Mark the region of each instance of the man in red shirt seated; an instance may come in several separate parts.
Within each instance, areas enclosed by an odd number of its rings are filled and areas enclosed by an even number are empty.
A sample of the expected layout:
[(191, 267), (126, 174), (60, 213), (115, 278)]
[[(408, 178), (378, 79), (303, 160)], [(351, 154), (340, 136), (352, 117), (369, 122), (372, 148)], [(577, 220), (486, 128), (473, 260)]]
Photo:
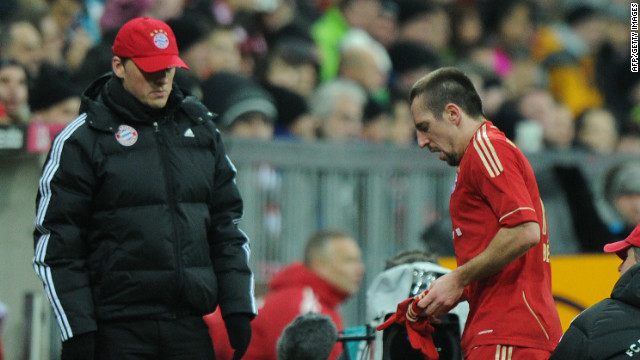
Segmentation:
[[(334, 230), (322, 230), (311, 236), (306, 244), (303, 262), (295, 262), (285, 267), (270, 280), (268, 293), (263, 298), (258, 300), (258, 316), (251, 322), (252, 330), (252, 338), (244, 360), (277, 360), (276, 344), (284, 328), (300, 314), (313, 313), (329, 315), (339, 331), (344, 329), (344, 323), (338, 307), (358, 291), (364, 271), (364, 266), (361, 259), (361, 251), (357, 242), (345, 232)], [(232, 360), (233, 351), (230, 346), (220, 313), (217, 311), (204, 317), (209, 326), (215, 349), (217, 360)], [(342, 345), (337, 343), (328, 359), (336, 359), (342, 352)]]

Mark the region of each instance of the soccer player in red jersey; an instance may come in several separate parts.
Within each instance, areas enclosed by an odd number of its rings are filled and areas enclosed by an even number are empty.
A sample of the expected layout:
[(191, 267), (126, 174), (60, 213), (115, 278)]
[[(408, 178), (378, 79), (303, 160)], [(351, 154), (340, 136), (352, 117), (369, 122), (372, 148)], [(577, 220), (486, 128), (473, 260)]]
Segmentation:
[(522, 153), (503, 133), (484, 117), (481, 100), (469, 78), (457, 68), (441, 68), (423, 77), (414, 84), (410, 95), (411, 107), (419, 146), (439, 153), (439, 158), (452, 166), (458, 166), (450, 201), (450, 215), (452, 219), (453, 239), (458, 267), (434, 282), (426, 296), (417, 303), (423, 309), (422, 316), (435, 317), (446, 313), (463, 299), (469, 302), (470, 310), (461, 343), (465, 360), (508, 359), (547, 360), (563, 333), (551, 290), (550, 254), (545, 212), (531, 165)]

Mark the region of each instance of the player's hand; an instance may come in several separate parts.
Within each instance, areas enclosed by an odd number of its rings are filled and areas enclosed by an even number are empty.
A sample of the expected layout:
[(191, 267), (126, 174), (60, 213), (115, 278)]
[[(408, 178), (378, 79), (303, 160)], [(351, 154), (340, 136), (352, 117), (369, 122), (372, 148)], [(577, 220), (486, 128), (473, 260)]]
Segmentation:
[(447, 313), (454, 307), (455, 307), (462, 298), (463, 294), (464, 286), (459, 280), (455, 271), (453, 271), (442, 276), (433, 282), (426, 296), (419, 300), (417, 306), (423, 309), (422, 313), (419, 315), (434, 319), (439, 316)]

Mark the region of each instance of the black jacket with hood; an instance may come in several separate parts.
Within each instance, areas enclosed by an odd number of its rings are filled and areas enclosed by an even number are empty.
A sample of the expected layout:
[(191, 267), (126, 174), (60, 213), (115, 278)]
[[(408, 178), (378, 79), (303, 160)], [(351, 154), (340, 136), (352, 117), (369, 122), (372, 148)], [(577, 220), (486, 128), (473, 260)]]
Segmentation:
[(80, 116), (66, 127), (55, 139), (44, 166), (36, 201), (35, 256), (33, 260), (35, 271), (42, 280), (64, 340), (97, 329), (97, 321), (138, 318), (161, 319), (189, 315), (201, 316), (214, 311), (219, 303), (223, 315), (235, 313), (256, 314), (253, 293), (253, 276), (248, 265), (249, 241), (238, 227), (243, 211), (242, 200), (235, 184), (235, 169), (226, 154), (219, 133), (213, 124), (212, 115), (194, 96), (187, 95), (175, 85), (164, 109), (152, 109), (142, 104), (123, 88), (120, 80), (109, 74), (95, 81), (83, 94)]
[(549, 360), (603, 360), (640, 359), (640, 264), (636, 264), (624, 273), (614, 287), (611, 297), (600, 302), (587, 309), (574, 319)]

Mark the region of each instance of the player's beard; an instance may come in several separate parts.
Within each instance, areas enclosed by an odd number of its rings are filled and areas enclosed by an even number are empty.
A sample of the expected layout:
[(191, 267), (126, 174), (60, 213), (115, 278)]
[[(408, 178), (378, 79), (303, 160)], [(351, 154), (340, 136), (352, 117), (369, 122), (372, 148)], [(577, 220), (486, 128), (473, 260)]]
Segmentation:
[(443, 152), (444, 158), (443, 160), (447, 162), (448, 165), (453, 166), (455, 167), (459, 165), (462, 157), (463, 156), (456, 153), (449, 153)]

